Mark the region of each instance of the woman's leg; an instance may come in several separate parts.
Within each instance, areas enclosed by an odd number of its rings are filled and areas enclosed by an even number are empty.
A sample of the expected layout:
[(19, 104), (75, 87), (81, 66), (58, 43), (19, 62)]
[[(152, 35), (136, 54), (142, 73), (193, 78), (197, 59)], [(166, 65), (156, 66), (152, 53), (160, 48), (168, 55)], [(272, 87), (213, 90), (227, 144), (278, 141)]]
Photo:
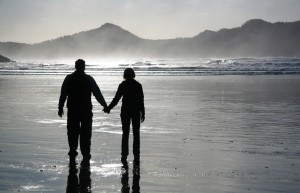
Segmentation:
[(128, 143), (130, 127), (130, 116), (127, 114), (121, 114), (122, 130), (123, 131), (122, 136), (122, 148), (121, 157), (122, 155), (121, 159), (122, 161), (126, 161), (127, 160), (128, 152), (129, 152)]
[(133, 136), (133, 148), (134, 160), (135, 162), (139, 162), (140, 158), (140, 113), (135, 113), (132, 117)]

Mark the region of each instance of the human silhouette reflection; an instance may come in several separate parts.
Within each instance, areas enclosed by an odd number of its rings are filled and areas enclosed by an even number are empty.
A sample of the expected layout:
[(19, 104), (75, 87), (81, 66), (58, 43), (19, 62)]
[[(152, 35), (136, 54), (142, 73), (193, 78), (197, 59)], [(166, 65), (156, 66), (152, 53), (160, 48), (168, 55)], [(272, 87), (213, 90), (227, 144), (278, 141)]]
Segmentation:
[(80, 169), (79, 175), (79, 179), (78, 176), (78, 169), (75, 167), (70, 167), (69, 172), (66, 191), (68, 193), (90, 193), (92, 192), (91, 187), (91, 174), (90, 169), (84, 168), (85, 169)]
[[(133, 176), (132, 185), (132, 193), (140, 193), (140, 184), (139, 186), (140, 178), (140, 168), (139, 164), (135, 164), (133, 167), (132, 172)], [(121, 192), (124, 193), (128, 193), (130, 192), (129, 177), (128, 167), (123, 167), (122, 172), (121, 180), (122, 186)]]

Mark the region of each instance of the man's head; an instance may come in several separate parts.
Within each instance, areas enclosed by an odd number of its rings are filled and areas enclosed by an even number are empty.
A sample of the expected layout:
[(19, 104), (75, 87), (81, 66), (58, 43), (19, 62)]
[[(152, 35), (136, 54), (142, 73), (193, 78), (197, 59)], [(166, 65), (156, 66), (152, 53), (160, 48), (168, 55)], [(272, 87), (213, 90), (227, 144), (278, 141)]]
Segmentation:
[(133, 69), (131, 68), (126, 68), (124, 71), (123, 78), (126, 79), (131, 79), (135, 78), (135, 73)]
[(77, 71), (84, 71), (85, 69), (85, 61), (82, 59), (78, 59), (75, 63), (75, 67)]

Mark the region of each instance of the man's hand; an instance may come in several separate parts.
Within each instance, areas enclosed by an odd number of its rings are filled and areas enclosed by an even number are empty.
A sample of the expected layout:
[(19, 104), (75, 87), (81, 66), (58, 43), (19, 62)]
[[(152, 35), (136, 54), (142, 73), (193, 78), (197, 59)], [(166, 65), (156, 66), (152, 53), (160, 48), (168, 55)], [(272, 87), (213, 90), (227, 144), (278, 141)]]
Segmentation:
[(143, 123), (145, 119), (145, 114), (141, 114), (141, 123)]
[(61, 109), (58, 111), (58, 114), (61, 118), (63, 114), (64, 114), (63, 109)]

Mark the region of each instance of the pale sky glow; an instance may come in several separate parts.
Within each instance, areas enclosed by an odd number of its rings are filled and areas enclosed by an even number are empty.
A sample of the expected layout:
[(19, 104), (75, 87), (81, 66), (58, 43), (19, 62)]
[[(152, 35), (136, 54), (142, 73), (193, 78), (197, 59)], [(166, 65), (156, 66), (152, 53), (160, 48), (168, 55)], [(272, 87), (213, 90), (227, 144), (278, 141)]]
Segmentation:
[(106, 23), (112, 23), (121, 27), (140, 37), (150, 39), (166, 39), (180, 37), (191, 37), (196, 35), (205, 30), (219, 30), (223, 28), (228, 28), (239, 27), (248, 20), (259, 18), (267, 21), (274, 22), (280, 21), (287, 22), (300, 20), (300, 0), (0, 0), (0, 41), (4, 42), (9, 41), (28, 43), (36, 43), (66, 35), (97, 28)]

